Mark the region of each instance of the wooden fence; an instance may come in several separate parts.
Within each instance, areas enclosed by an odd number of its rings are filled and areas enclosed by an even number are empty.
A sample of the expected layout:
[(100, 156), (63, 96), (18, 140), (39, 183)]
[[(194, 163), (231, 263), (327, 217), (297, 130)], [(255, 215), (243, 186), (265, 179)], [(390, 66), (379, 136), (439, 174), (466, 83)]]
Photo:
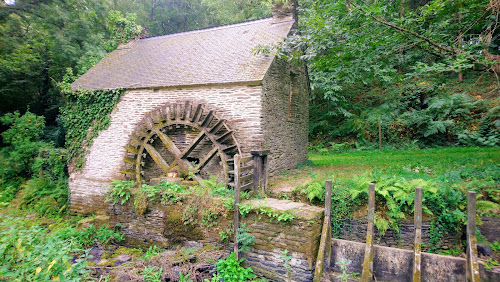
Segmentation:
[[(468, 191), (467, 221), (467, 281), (480, 282), (479, 271), (479, 267), (477, 259), (477, 240), (475, 235), (476, 203), (476, 192)], [(330, 266), (331, 242), (332, 233), (330, 224), (331, 212), (331, 192), (332, 186), (330, 180), (325, 183), (326, 190), (325, 193), (325, 216), (316, 265), (315, 272), (314, 281), (320, 281), (323, 271), (328, 271)], [(374, 234), (375, 193), (375, 184), (371, 183), (369, 186), (368, 205), (368, 221), (365, 250), (360, 281), (375, 281), (373, 265), (374, 247), (373, 248)], [(423, 198), (422, 187), (415, 187), (414, 210), (414, 215), (415, 237), (413, 267), (413, 281), (421, 281), (421, 247), (422, 225), (422, 202)]]
[(264, 151), (251, 151), (251, 157), (241, 157), (238, 154), (234, 156), (234, 193), (235, 197), (234, 206), (234, 249), (237, 259), (239, 259), (239, 247), (236, 236), (239, 226), (239, 221), (240, 213), (239, 215), (240, 191), (251, 191), (255, 194), (261, 192), (265, 193), (267, 189), (268, 168), (267, 167), (267, 157), (270, 152), (266, 150)]

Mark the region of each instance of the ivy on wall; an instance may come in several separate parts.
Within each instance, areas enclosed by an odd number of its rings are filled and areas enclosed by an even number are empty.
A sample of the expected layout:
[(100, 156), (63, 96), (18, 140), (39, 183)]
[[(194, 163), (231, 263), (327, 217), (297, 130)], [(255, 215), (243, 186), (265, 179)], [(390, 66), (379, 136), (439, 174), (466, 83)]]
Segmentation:
[(70, 168), (77, 169), (81, 169), (85, 163), (85, 156), (93, 141), (100, 131), (106, 129), (110, 123), (110, 114), (118, 102), (121, 95), (124, 91), (123, 89), (113, 89), (109, 90), (96, 90), (92, 91), (84, 90), (79, 90), (75, 92), (68, 91), (64, 91), (67, 97), (67, 101), (66, 105), (61, 112), (61, 119), (67, 131), (66, 136), (66, 147), (69, 152), (69, 158)]

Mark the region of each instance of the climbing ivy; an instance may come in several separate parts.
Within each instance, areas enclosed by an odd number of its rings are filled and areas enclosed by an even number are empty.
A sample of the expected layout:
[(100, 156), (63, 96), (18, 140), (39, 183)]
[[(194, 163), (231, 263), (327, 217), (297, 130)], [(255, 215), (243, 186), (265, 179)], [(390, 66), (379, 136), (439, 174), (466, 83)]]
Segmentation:
[(75, 168), (80, 170), (83, 166), (85, 161), (84, 157), (92, 143), (93, 139), (97, 136), (100, 131), (106, 129), (110, 123), (109, 115), (118, 102), (124, 89), (112, 89), (110, 90), (96, 90), (92, 91), (84, 90), (80, 90), (73, 92), (65, 91), (67, 102), (66, 106), (62, 110), (61, 118), (67, 131), (66, 136), (66, 147), (69, 152), (69, 157), (70, 163)]

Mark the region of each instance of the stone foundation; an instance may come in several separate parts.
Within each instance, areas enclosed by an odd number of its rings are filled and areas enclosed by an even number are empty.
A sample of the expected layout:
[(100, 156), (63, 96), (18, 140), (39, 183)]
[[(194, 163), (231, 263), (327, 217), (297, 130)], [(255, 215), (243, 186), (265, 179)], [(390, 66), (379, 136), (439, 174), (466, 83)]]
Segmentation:
[[(323, 209), (289, 201), (266, 199), (258, 206), (265, 207), (271, 207), (277, 212), (292, 209), (297, 212), (294, 219), (290, 222), (284, 223), (253, 211), (241, 219), (241, 223), (246, 225), (252, 235), (256, 238), (255, 243), (251, 245), (250, 250), (241, 252), (247, 267), (252, 267), (254, 273), (271, 281), (289, 281), (287, 275), (291, 275), (291, 281), (312, 281), (320, 236), (323, 216)], [(182, 221), (182, 206), (172, 205), (165, 206), (158, 203), (150, 204), (144, 215), (137, 215), (131, 203), (123, 205), (109, 205), (109, 211), (111, 226), (121, 226), (121, 233), (125, 236), (127, 245), (146, 247), (154, 244), (159, 246), (168, 247), (187, 240), (193, 240), (220, 246), (224, 245), (220, 238), (219, 232), (228, 230), (232, 225), (233, 218), (232, 213), (218, 217), (214, 226), (208, 227), (201, 223), (194, 225), (184, 225)], [(285, 249), (292, 258), (289, 262), (291, 273), (284, 267), (285, 261), (281, 258)], [(258, 201), (253, 204), (258, 205)]]

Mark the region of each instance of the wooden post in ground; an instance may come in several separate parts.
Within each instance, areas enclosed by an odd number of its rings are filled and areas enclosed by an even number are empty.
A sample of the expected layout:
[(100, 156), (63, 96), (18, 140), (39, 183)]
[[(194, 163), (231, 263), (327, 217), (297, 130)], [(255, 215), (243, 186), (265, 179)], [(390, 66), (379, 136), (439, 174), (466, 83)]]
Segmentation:
[(237, 234), (239, 227), (239, 218), (240, 214), (239, 213), (240, 193), (240, 185), (241, 187), (240, 178), (240, 173), (241, 175), (240, 168), (241, 168), (240, 157), (237, 153), (234, 157), (234, 180), (235, 184), (234, 189), (234, 199), (235, 197), (234, 204), (234, 252), (236, 256), (236, 259), (239, 260), (239, 245), (237, 239)]
[(423, 193), (421, 187), (415, 187), (414, 210), (414, 215), (415, 237), (414, 252), (413, 275), (413, 282), (417, 282), (421, 281), (421, 233), (422, 223), (422, 201)]
[(374, 221), (375, 199), (375, 184), (371, 183), (369, 185), (368, 210), (368, 222), (364, 260), (362, 270), (361, 281), (368, 281), (372, 280), (373, 276), (373, 260), (374, 250), (373, 246), (374, 232)]
[(320, 242), (317, 255), (315, 268), (313, 282), (320, 282), (324, 271), (328, 271), (330, 267), (331, 259), (331, 195), (332, 181), (325, 181), (325, 210), (321, 234)]
[(468, 191), (467, 214), (467, 275), (467, 281), (478, 282), (480, 281), (479, 266), (477, 260), (477, 240), (475, 234), (476, 225), (475, 227), (476, 213), (476, 193), (472, 191)]
[(267, 158), (270, 150), (261, 150), (259, 151), (251, 151), (253, 159), (254, 170), (253, 174), (254, 192), (256, 195), (261, 191), (266, 192), (267, 188)]
[(325, 215), (328, 226), (327, 237), (328, 235), (325, 254), (325, 260), (324, 269), (329, 272), (331, 265), (332, 238), (331, 219), (331, 214), (332, 206), (331, 208), (332, 194), (332, 181), (328, 179), (325, 183)]

